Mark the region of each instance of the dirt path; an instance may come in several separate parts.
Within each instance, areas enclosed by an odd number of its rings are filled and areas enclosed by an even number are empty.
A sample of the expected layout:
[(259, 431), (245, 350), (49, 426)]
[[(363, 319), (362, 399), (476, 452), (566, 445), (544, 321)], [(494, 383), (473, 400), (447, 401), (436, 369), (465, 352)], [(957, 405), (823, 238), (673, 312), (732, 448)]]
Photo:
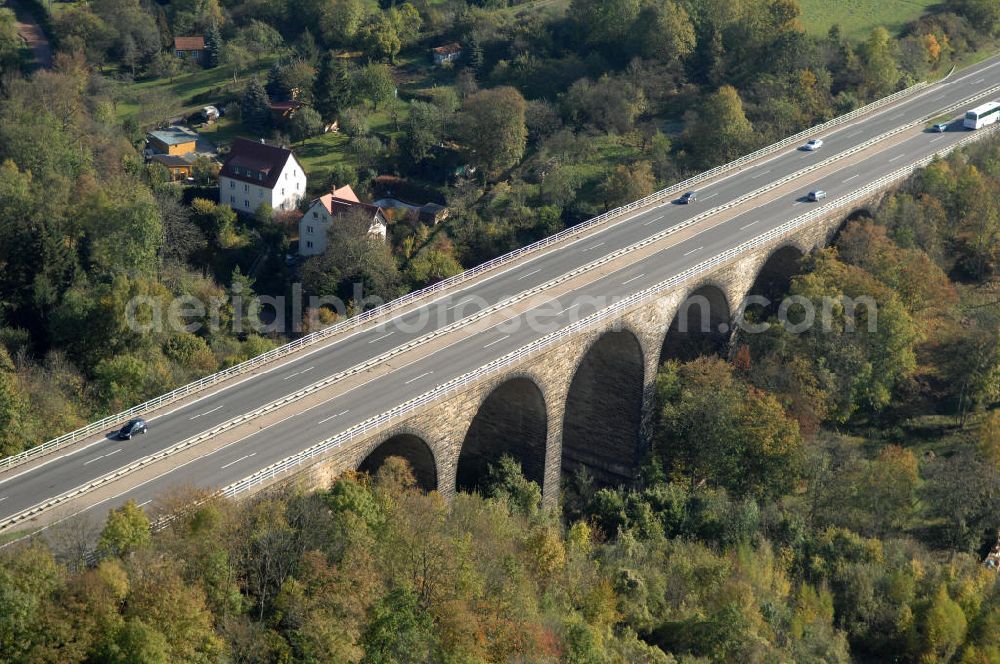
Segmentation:
[(18, 32), (32, 51), (35, 63), (40, 67), (49, 68), (52, 64), (52, 51), (47, 37), (28, 6), (16, 0), (7, 0), (4, 5), (13, 10), (16, 16), (16, 23)]

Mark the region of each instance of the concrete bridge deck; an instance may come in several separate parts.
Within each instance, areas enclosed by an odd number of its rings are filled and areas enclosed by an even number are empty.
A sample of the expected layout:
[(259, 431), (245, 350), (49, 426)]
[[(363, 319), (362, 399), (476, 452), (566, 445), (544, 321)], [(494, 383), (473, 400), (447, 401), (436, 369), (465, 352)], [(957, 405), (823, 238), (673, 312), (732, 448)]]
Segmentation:
[[(832, 200), (934, 153), (943, 153), (972, 134), (958, 130), (933, 135), (909, 124), (1000, 83), (1000, 60), (994, 59), (877, 113), (824, 135), (824, 149), (812, 154), (790, 148), (701, 189), (701, 200), (695, 207), (664, 204), (649, 208), (406, 314), (378, 328), (364, 330), (254, 378), (186, 404), (151, 421), (151, 434), (130, 444), (104, 439), (0, 475), (0, 519), (14, 515), (44, 500), (168, 448), (263, 404), (315, 385), (318, 379), (351, 369), (363, 360), (394, 352), (392, 358), (320, 386), (270, 412), (138, 469), (23, 523), (40, 525), (89, 508), (98, 513), (130, 498), (143, 505), (171, 487), (189, 485), (211, 489), (226, 486), (353, 427), (532, 342), (586, 314), (581, 296), (605, 305), (689, 270), (707, 259), (797, 217), (814, 205), (802, 200), (807, 190), (823, 188)], [(762, 246), (666, 293), (652, 305), (634, 309), (518, 366), (513, 366), (367, 435), (354, 437), (327, 457), (309, 465), (313, 481), (321, 481), (347, 467), (370, 466), (389, 450), (410, 455), (425, 483), (447, 493), (476, 475), (462, 466), (475, 469), (504, 445), (483, 445), (482, 440), (524, 439), (516, 450), (530, 476), (543, 482), (547, 500), (555, 496), (561, 466), (572, 461), (604, 466), (611, 475), (626, 475), (634, 464), (652, 383), (676, 310), (691, 292), (707, 297), (713, 321), (728, 321), (770, 257), (787, 245), (802, 253), (827, 241), (844, 212), (832, 209), (830, 215), (773, 244)], [(606, 400), (601, 419), (587, 415), (600, 398)], [(871, 138), (904, 127), (895, 134), (859, 151)], [(702, 217), (710, 206), (727, 208)], [(436, 313), (423, 325), (418, 318)]]

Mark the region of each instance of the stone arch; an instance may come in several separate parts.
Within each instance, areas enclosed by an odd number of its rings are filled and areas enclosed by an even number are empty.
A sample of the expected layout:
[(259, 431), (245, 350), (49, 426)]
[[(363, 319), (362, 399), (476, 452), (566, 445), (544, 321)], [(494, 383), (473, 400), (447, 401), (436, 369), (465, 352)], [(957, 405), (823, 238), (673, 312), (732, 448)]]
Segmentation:
[(628, 330), (612, 330), (603, 333), (591, 344), (578, 362), (568, 390), (563, 418), (561, 462), (563, 474), (571, 474), (582, 466), (602, 485), (615, 484), (633, 479), (640, 460), (641, 438), (641, 415), (644, 381), (644, 358), (641, 343), (637, 335)]
[(544, 394), (536, 381), (525, 375), (516, 375), (509, 378), (489, 392), (480, 404), (463, 440), (457, 466), (456, 487), (460, 490), (475, 490), (481, 487), (490, 463), (495, 463), (506, 453), (520, 462), (524, 476), (542, 486), (544, 482), (548, 418)]
[[(806, 252), (796, 244), (786, 244), (777, 248), (770, 254), (757, 271), (754, 281), (749, 290), (742, 305), (742, 314), (753, 320), (760, 320), (777, 312), (781, 300), (787, 293), (790, 287), (792, 278), (800, 272), (800, 262)], [(766, 298), (771, 303), (767, 304), (754, 302), (753, 296)]]
[(691, 291), (680, 304), (663, 339), (660, 352), (660, 363), (670, 359), (687, 361), (706, 354), (726, 354), (729, 339), (733, 313), (727, 295), (722, 288), (712, 283), (706, 283)]
[(358, 466), (358, 470), (374, 475), (389, 457), (396, 456), (405, 459), (410, 465), (419, 487), (427, 492), (438, 488), (438, 476), (437, 465), (434, 453), (423, 437), (415, 432), (401, 431), (392, 435), (374, 448), (363, 460)]

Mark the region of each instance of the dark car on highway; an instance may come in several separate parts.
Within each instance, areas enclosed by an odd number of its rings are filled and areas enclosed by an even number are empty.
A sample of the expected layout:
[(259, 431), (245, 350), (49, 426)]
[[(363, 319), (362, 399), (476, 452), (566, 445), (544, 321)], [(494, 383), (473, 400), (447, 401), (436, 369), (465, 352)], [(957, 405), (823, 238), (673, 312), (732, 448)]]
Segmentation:
[(682, 195), (678, 200), (679, 203), (684, 204), (689, 204), (695, 202), (697, 199), (697, 192), (691, 191)]
[(135, 418), (126, 423), (118, 432), (118, 439), (128, 440), (131, 439), (133, 435), (147, 433), (147, 424), (145, 420), (141, 418)]

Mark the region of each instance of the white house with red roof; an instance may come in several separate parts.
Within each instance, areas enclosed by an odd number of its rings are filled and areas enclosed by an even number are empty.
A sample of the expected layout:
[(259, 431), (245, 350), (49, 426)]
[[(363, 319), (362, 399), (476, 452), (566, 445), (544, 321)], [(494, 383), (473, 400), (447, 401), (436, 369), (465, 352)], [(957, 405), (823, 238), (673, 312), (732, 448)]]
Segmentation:
[(368, 234), (384, 241), (387, 236), (387, 220), (381, 207), (360, 201), (350, 185), (336, 187), (329, 193), (314, 199), (299, 223), (299, 255), (310, 256), (322, 254), (326, 249), (328, 241), (328, 232), (335, 219), (359, 210), (371, 219)]
[(267, 203), (274, 211), (284, 211), (296, 209), (305, 194), (307, 181), (304, 170), (291, 151), (287, 149), (241, 138), (236, 138), (219, 174), (219, 203), (228, 205), (238, 212), (253, 215), (261, 205)]

